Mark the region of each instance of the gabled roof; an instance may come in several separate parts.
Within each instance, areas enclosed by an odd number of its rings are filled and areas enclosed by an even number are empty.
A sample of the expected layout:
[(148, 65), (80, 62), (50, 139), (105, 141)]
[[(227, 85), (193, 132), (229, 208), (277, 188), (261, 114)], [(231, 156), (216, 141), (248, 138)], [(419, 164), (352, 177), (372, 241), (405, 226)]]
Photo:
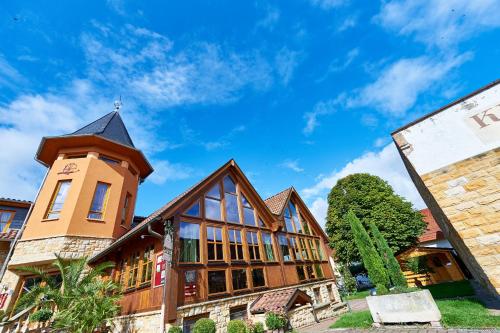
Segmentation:
[(297, 288), (290, 288), (288, 289), (280, 290), (268, 292), (262, 295), (254, 301), (250, 308), (250, 312), (253, 314), (260, 313), (265, 313), (271, 311), (283, 311), (287, 312), (291, 308), (294, 306), (297, 301), (301, 303), (312, 303), (311, 297), (304, 292)]
[(118, 111), (113, 111), (98, 119), (76, 131), (67, 135), (97, 135), (116, 142), (129, 147), (135, 148), (123, 121)]
[(290, 187), (264, 200), (264, 201), (271, 212), (276, 215), (280, 216), (283, 212), (284, 208), (287, 203), (293, 188), (291, 187)]
[(418, 241), (419, 243), (445, 239), (444, 235), (442, 231), (438, 225), (429, 209), (424, 209), (420, 211), (424, 216), (423, 221), (427, 224), (426, 229), (423, 234), (419, 237)]

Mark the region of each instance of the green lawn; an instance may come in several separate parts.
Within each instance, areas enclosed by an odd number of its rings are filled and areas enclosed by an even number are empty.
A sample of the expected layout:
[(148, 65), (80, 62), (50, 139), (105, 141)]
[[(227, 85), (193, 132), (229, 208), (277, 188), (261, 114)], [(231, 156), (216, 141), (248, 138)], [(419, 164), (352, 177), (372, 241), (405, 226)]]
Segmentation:
[[(451, 328), (500, 328), (500, 316), (491, 315), (483, 305), (478, 301), (474, 299), (455, 299), (453, 300), (437, 300), (436, 302), (442, 315), (441, 323), (444, 327)], [(367, 309), (366, 311), (355, 312), (342, 315), (330, 328), (364, 328), (371, 327), (373, 322), (370, 313)]]
[(361, 311), (359, 312), (353, 312), (342, 315), (334, 324), (329, 327), (331, 328), (368, 328), (372, 326), (373, 321), (371, 315), (369, 311)]
[(452, 298), (459, 297), (474, 296), (474, 291), (468, 280), (464, 280), (462, 281), (443, 283), (421, 287), (423, 289), (428, 289), (431, 293), (434, 299)]
[(364, 298), (368, 296), (370, 291), (369, 290), (365, 290), (365, 291), (356, 292), (350, 295), (346, 296), (346, 298), (347, 300), (360, 299)]

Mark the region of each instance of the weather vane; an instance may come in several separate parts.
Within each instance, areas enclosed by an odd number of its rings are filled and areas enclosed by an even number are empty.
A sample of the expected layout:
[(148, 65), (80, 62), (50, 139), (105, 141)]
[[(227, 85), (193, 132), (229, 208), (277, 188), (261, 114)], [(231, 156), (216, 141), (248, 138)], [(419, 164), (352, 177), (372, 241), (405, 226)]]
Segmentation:
[(119, 100), (116, 100), (114, 103), (114, 111), (118, 112), (120, 110), (122, 106), (121, 95), (120, 96)]

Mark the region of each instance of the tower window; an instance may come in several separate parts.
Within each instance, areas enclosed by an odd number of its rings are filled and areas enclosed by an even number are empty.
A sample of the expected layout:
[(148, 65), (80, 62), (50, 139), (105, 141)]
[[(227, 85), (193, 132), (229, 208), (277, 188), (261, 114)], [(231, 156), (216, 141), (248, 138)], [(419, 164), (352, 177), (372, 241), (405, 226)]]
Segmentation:
[(108, 200), (109, 189), (110, 185), (102, 182), (98, 182), (96, 188), (90, 209), (89, 211), (88, 218), (91, 219), (103, 220), (104, 213), (106, 208), (107, 198)]
[(127, 193), (125, 198), (124, 207), (123, 205), (121, 224), (125, 226), (127, 218), (129, 214), (132, 197), (133, 196), (129, 193)]
[(15, 212), (9, 211), (0, 211), (0, 232), (7, 232), (9, 228), (15, 214)]
[(63, 207), (64, 202), (68, 193), (71, 181), (72, 180), (63, 180), (58, 182), (48, 209), (47, 213), (45, 217), (47, 219), (58, 219), (61, 211)]
[(108, 156), (103, 155), (99, 155), (99, 157), (98, 158), (103, 161), (110, 164), (118, 164), (122, 163), (120, 161), (115, 159)]

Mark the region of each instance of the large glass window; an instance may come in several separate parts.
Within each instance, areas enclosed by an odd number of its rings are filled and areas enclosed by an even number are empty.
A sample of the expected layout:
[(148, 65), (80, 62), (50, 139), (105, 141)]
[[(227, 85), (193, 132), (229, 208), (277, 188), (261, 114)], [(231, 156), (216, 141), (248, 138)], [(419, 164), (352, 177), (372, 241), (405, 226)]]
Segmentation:
[(266, 261), (275, 261), (271, 234), (266, 232), (262, 232), (261, 234), (264, 246), (265, 257)]
[(232, 282), (233, 290), (238, 290), (247, 289), (248, 287), (247, 280), (247, 276), (246, 269), (234, 269), (230, 272), (232, 272)]
[(254, 209), (244, 195), (242, 193), (241, 197), (242, 205), (243, 208), (244, 222), (246, 225), (257, 226), (257, 224), (255, 218)]
[(303, 233), (298, 217), (297, 211), (295, 206), (294, 203), (290, 202), (289, 201), (289, 205), (291, 218), (295, 228), (295, 232), (299, 233)]
[(0, 232), (7, 232), (9, 228), (15, 213), (10, 211), (0, 211)]
[(140, 283), (142, 284), (149, 283), (151, 280), (153, 267), (154, 253), (154, 245), (150, 245), (144, 250), (142, 262), (141, 276)]
[(200, 241), (199, 237), (200, 233), (200, 226), (194, 223), (180, 222), (180, 229), (179, 233), (180, 241), (180, 262), (200, 262), (200, 254), (199, 247)]
[(252, 269), (252, 278), (253, 288), (262, 287), (266, 285), (265, 280), (264, 274), (264, 270), (261, 268), (256, 268)]
[(128, 276), (128, 282), (127, 284), (128, 288), (132, 288), (136, 286), (138, 274), (139, 267), (140, 253), (138, 252), (134, 252), (130, 257), (130, 266)]
[(305, 240), (302, 238), (300, 238), (300, 245), (302, 253), (302, 256), (304, 260), (308, 260), (310, 259), (309, 252), (307, 248)]
[(305, 234), (311, 235), (313, 233), (311, 233), (309, 225), (307, 221), (303, 216), (301, 213), (300, 217), (304, 231)]
[(106, 183), (98, 182), (96, 188), (90, 209), (88, 215), (88, 219), (93, 219), (102, 220), (105, 212), (108, 195), (110, 185)]
[(279, 242), (279, 244), (283, 258), (284, 261), (291, 261), (292, 259), (290, 253), (288, 241), (287, 237), (283, 234), (279, 234), (278, 238)]
[(314, 243), (312, 239), (308, 239), (309, 248), (310, 248), (312, 255), (313, 260), (319, 260), (319, 255), (318, 257), (317, 251), (314, 245)]
[(297, 273), (299, 281), (301, 281), (306, 280), (306, 276), (304, 266), (302, 265), (297, 265), (296, 268)]
[(299, 244), (296, 242), (296, 238), (292, 237), (289, 238), (290, 244), (291, 246), (294, 254), (295, 260), (302, 260), (302, 258), (300, 252)]
[(184, 213), (184, 215), (186, 215), (196, 217), (200, 217), (200, 203), (201, 202), (197, 201), (191, 205)]
[(284, 215), (286, 231), (289, 232), (295, 232), (293, 225), (293, 221), (292, 219), (290, 210), (288, 206), (285, 209)]
[(213, 271), (208, 271), (208, 293), (210, 294), (214, 294), (226, 292), (227, 289), (226, 284), (226, 274), (225, 270), (217, 270)]
[(241, 234), (241, 231), (237, 229), (229, 229), (229, 238), (230, 252), (231, 260), (244, 260), (243, 250), (243, 246)]
[(220, 261), (224, 260), (223, 251), (223, 245), (222, 228), (210, 226), (207, 226), (207, 252), (209, 261)]
[(234, 182), (230, 176), (226, 176), (223, 181), (225, 197), (226, 215), (226, 220), (229, 222), (240, 223), (240, 219), (239, 216), (237, 199), (236, 186)]
[(316, 271), (316, 275), (318, 278), (322, 278), (324, 277), (321, 265), (319, 264), (315, 264), (314, 267), (315, 273)]
[(258, 234), (255, 232), (247, 231), (246, 235), (247, 239), (248, 248), (250, 257), (250, 260), (260, 260), (260, 255), (258, 238)]
[(319, 256), (320, 260), (325, 260), (325, 257), (322, 246), (321, 245), (320, 240), (316, 239), (315, 242), (317, 251), (318, 251)]
[(47, 219), (55, 219), (59, 218), (61, 212), (63, 207), (63, 205), (69, 190), (71, 182), (71, 180), (62, 180), (57, 183), (56, 189), (54, 193), (45, 217)]
[(222, 220), (221, 215), (221, 202), (220, 185), (216, 184), (206, 195), (205, 200), (205, 216), (207, 219), (218, 220)]
[(308, 275), (308, 279), (315, 279), (317, 278), (316, 273), (313, 268), (312, 265), (306, 265), (308, 266), (304, 266), (306, 267), (307, 275)]

